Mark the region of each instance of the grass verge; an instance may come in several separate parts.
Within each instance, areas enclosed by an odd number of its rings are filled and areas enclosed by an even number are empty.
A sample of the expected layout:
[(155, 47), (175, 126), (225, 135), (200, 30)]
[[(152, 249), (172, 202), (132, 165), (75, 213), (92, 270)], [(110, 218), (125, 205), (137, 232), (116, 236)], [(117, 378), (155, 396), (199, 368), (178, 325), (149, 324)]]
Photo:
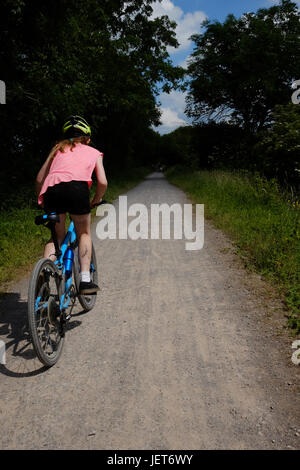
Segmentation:
[(207, 171), (188, 171), (182, 168), (172, 168), (166, 174), (168, 180), (185, 191), (194, 202), (205, 204), (206, 217), (213, 220), (216, 227), (220, 228), (233, 239), (248, 266), (253, 268), (278, 288), (285, 298), (289, 313), (289, 324), (296, 333), (300, 333), (300, 207), (299, 202), (290, 200), (283, 194), (275, 180), (268, 181), (260, 177), (241, 172)]
[[(19, 189), (13, 200), (6, 200), (2, 207), (0, 218), (0, 291), (4, 292), (6, 283), (18, 277), (33, 265), (34, 262), (41, 256), (44, 245), (49, 238), (49, 232), (44, 226), (36, 226), (34, 223), (35, 216), (41, 213), (36, 207), (36, 199), (33, 188), (26, 186)], [(111, 202), (121, 194), (127, 191), (143, 180), (150, 170), (146, 168), (138, 168), (122, 173), (122, 175), (109, 179), (109, 185), (106, 193), (104, 199)]]

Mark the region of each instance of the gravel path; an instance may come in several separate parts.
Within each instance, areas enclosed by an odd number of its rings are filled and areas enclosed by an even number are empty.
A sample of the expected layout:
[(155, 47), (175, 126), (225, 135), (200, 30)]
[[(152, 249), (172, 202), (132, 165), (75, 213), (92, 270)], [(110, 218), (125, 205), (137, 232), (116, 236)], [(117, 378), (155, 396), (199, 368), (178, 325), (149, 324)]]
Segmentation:
[[(15, 284), (0, 305), (0, 337), (7, 345), (7, 364), (0, 366), (0, 449), (296, 449), (300, 448), (299, 369), (291, 363), (291, 340), (285, 330), (280, 302), (274, 299), (259, 276), (246, 272), (236, 254), (233, 246), (225, 236), (206, 222), (204, 249), (191, 253), (184, 249), (184, 240), (94, 240), (101, 277), (101, 290), (94, 310), (84, 315), (76, 304), (66, 338), (63, 354), (57, 365), (45, 371), (33, 353), (26, 326), (26, 302), (28, 279)], [(128, 203), (188, 203), (183, 192), (168, 184), (161, 174), (154, 174), (128, 193)]]

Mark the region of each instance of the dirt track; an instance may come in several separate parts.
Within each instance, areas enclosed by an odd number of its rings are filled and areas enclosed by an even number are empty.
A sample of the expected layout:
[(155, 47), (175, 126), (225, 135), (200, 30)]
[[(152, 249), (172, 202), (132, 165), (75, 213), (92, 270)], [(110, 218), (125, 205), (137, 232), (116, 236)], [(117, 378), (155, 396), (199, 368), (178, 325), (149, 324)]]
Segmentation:
[[(184, 251), (184, 241), (117, 240), (101, 241), (94, 239), (101, 276), (101, 290), (95, 309), (87, 314), (81, 314), (77, 305), (68, 331), (63, 354), (58, 364), (49, 370), (43, 369), (33, 353), (25, 324), (28, 278), (11, 287), (11, 291), (0, 305), (0, 338), (7, 344), (7, 365), (0, 367), (0, 449), (275, 449), (300, 448), (299, 369), (291, 363), (291, 342), (283, 328), (284, 323), (277, 314), (280, 303), (270, 300), (268, 291), (258, 275), (246, 273), (234, 252), (234, 248), (222, 233), (206, 222), (204, 248), (197, 252)], [(182, 192), (167, 183), (160, 174), (155, 174), (128, 193), (128, 203), (187, 203), (186, 196)]]

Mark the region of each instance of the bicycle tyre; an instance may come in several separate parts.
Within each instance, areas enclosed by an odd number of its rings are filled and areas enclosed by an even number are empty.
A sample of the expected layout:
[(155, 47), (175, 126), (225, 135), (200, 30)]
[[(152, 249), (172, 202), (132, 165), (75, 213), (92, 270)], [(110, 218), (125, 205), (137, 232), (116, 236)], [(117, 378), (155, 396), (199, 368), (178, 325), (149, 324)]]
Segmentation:
[[(74, 268), (74, 276), (76, 289), (78, 298), (81, 305), (85, 312), (92, 310), (95, 305), (97, 297), (97, 294), (89, 295), (79, 295), (80, 277), (80, 273), (79, 252), (78, 247), (76, 247), (74, 251), (74, 260), (73, 264)], [(93, 244), (92, 245), (91, 270), (91, 280), (96, 284), (98, 284), (98, 279), (97, 260), (95, 250)]]
[[(48, 367), (55, 365), (61, 355), (65, 338), (60, 335), (59, 322), (59, 301), (60, 297), (59, 288), (59, 273), (54, 263), (50, 259), (43, 258), (37, 262), (33, 270), (29, 284), (28, 295), (28, 325), (31, 338), (34, 349), (41, 363)], [(49, 330), (56, 327), (56, 336), (58, 340), (55, 349), (52, 354), (48, 354), (42, 345), (40, 336), (41, 332), (41, 321), (39, 318), (45, 319), (45, 330), (47, 322)], [(55, 292), (51, 296), (49, 284), (46, 282), (40, 283), (46, 279), (41, 277), (41, 273), (50, 277), (54, 278), (51, 281), (51, 286), (54, 286)], [(41, 299), (39, 303), (44, 302), (43, 307), (39, 307), (36, 311), (36, 306), (37, 298)], [(55, 317), (51, 322), (50, 319), (52, 314)], [(51, 338), (50, 342), (53, 349), (53, 342)], [(45, 293), (45, 299), (43, 299), (43, 293)], [(45, 307), (44, 307), (47, 303), (47, 312)], [(42, 313), (38, 313), (39, 309)], [(50, 339), (50, 331), (48, 336)], [(48, 342), (47, 339), (46, 348)]]

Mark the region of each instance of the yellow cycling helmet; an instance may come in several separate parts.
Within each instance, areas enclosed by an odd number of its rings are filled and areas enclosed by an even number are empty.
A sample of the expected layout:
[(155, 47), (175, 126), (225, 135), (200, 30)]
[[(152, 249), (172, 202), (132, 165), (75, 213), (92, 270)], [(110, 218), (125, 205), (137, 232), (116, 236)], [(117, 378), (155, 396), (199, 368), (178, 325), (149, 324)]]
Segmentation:
[(77, 116), (70, 116), (66, 121), (62, 128), (64, 136), (67, 138), (83, 136), (91, 137), (91, 129), (89, 125), (85, 119), (81, 117), (76, 115)]

